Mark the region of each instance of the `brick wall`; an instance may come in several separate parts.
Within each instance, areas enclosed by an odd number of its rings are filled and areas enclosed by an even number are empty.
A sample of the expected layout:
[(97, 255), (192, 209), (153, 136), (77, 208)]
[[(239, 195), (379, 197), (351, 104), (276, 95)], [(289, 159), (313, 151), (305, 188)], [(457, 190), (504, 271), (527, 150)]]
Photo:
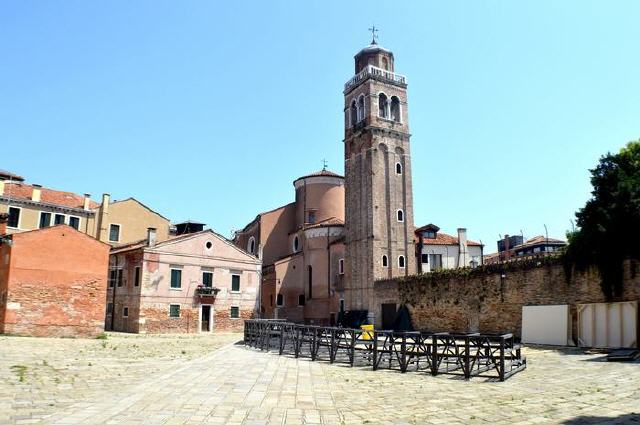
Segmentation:
[[(527, 305), (546, 305), (569, 304), (573, 320), (573, 336), (577, 335), (577, 304), (602, 302), (606, 301), (600, 287), (600, 276), (597, 268), (591, 267), (583, 272), (574, 270), (569, 281), (560, 260), (556, 260), (530, 269), (514, 269), (501, 272), (473, 272), (463, 277), (447, 277), (446, 273), (432, 278), (429, 274), (412, 276), (407, 279), (376, 281), (376, 323), (380, 323), (380, 304), (387, 302), (407, 305), (410, 310), (413, 324), (416, 329), (434, 331), (500, 333), (511, 332), (520, 337), (522, 306)], [(624, 265), (624, 287), (622, 295), (610, 301), (627, 301), (640, 300), (640, 263), (628, 260)]]
[(68, 226), (62, 225), (13, 235), (13, 247), (2, 246), (3, 261), (1, 265), (0, 300), (5, 300), (0, 317), (0, 330), (5, 333), (38, 336), (72, 336), (91, 337), (103, 332), (107, 283), (108, 246)]

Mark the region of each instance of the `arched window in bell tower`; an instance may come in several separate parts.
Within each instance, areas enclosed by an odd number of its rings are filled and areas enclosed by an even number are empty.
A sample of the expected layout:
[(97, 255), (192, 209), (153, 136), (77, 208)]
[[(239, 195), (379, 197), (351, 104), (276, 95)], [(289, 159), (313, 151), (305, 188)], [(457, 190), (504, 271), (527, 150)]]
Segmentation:
[(365, 107), (364, 96), (362, 95), (358, 98), (357, 111), (357, 120), (358, 122), (363, 120), (365, 116)]
[(397, 122), (401, 122), (401, 118), (400, 101), (398, 97), (394, 96), (392, 96), (391, 101), (391, 118), (392, 120)]
[(387, 96), (383, 93), (381, 93), (380, 92), (378, 101), (379, 109), (379, 116), (383, 118), (388, 118), (389, 116), (389, 104)]
[(388, 63), (388, 61), (386, 57), (382, 57), (382, 68), (385, 70), (389, 70)]
[(354, 126), (358, 121), (358, 114), (357, 109), (356, 102), (354, 99), (351, 103), (350, 110), (350, 126)]

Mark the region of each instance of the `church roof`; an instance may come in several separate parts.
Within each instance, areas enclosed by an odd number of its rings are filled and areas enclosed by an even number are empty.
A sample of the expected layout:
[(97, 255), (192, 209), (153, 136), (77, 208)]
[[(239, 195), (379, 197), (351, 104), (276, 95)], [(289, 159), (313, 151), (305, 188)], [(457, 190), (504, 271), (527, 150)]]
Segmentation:
[(322, 169), (322, 170), (297, 178), (294, 182), (305, 178), (323, 176), (335, 177), (344, 179), (344, 176), (342, 176), (338, 174), (325, 169)]
[(381, 51), (393, 55), (393, 53), (389, 50), (383, 47), (375, 42), (372, 42), (371, 44), (367, 46), (360, 50), (356, 56), (358, 56), (365, 53), (373, 53)]

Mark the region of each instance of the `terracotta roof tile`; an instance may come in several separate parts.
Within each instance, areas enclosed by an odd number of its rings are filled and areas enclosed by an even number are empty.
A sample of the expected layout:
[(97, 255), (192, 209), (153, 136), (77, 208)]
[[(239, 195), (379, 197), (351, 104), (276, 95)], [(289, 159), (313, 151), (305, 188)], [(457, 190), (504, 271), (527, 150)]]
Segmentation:
[[(42, 187), (41, 190), (41, 197), (40, 202), (50, 204), (71, 208), (78, 208), (82, 209), (84, 205), (84, 196), (69, 192), (55, 190)], [(33, 186), (28, 184), (16, 183), (5, 183), (4, 196), (16, 199), (31, 200)], [(98, 208), (100, 204), (97, 203), (91, 199), (89, 206), (92, 209)]]
[[(453, 245), (458, 246), (458, 238), (454, 236), (446, 234), (447, 233), (438, 232), (435, 239), (423, 237), (422, 240), (424, 245)], [(481, 246), (480, 242), (476, 242), (471, 240), (467, 240), (467, 246)]]

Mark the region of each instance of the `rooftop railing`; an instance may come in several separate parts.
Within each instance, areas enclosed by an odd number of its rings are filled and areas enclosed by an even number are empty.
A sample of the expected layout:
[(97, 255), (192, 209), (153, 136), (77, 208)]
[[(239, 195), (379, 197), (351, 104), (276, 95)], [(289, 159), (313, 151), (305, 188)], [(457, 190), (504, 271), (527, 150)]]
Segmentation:
[(404, 84), (406, 85), (406, 76), (399, 74), (376, 67), (372, 65), (369, 65), (345, 83), (344, 90), (346, 92), (359, 83), (370, 77), (376, 77), (393, 83)]

